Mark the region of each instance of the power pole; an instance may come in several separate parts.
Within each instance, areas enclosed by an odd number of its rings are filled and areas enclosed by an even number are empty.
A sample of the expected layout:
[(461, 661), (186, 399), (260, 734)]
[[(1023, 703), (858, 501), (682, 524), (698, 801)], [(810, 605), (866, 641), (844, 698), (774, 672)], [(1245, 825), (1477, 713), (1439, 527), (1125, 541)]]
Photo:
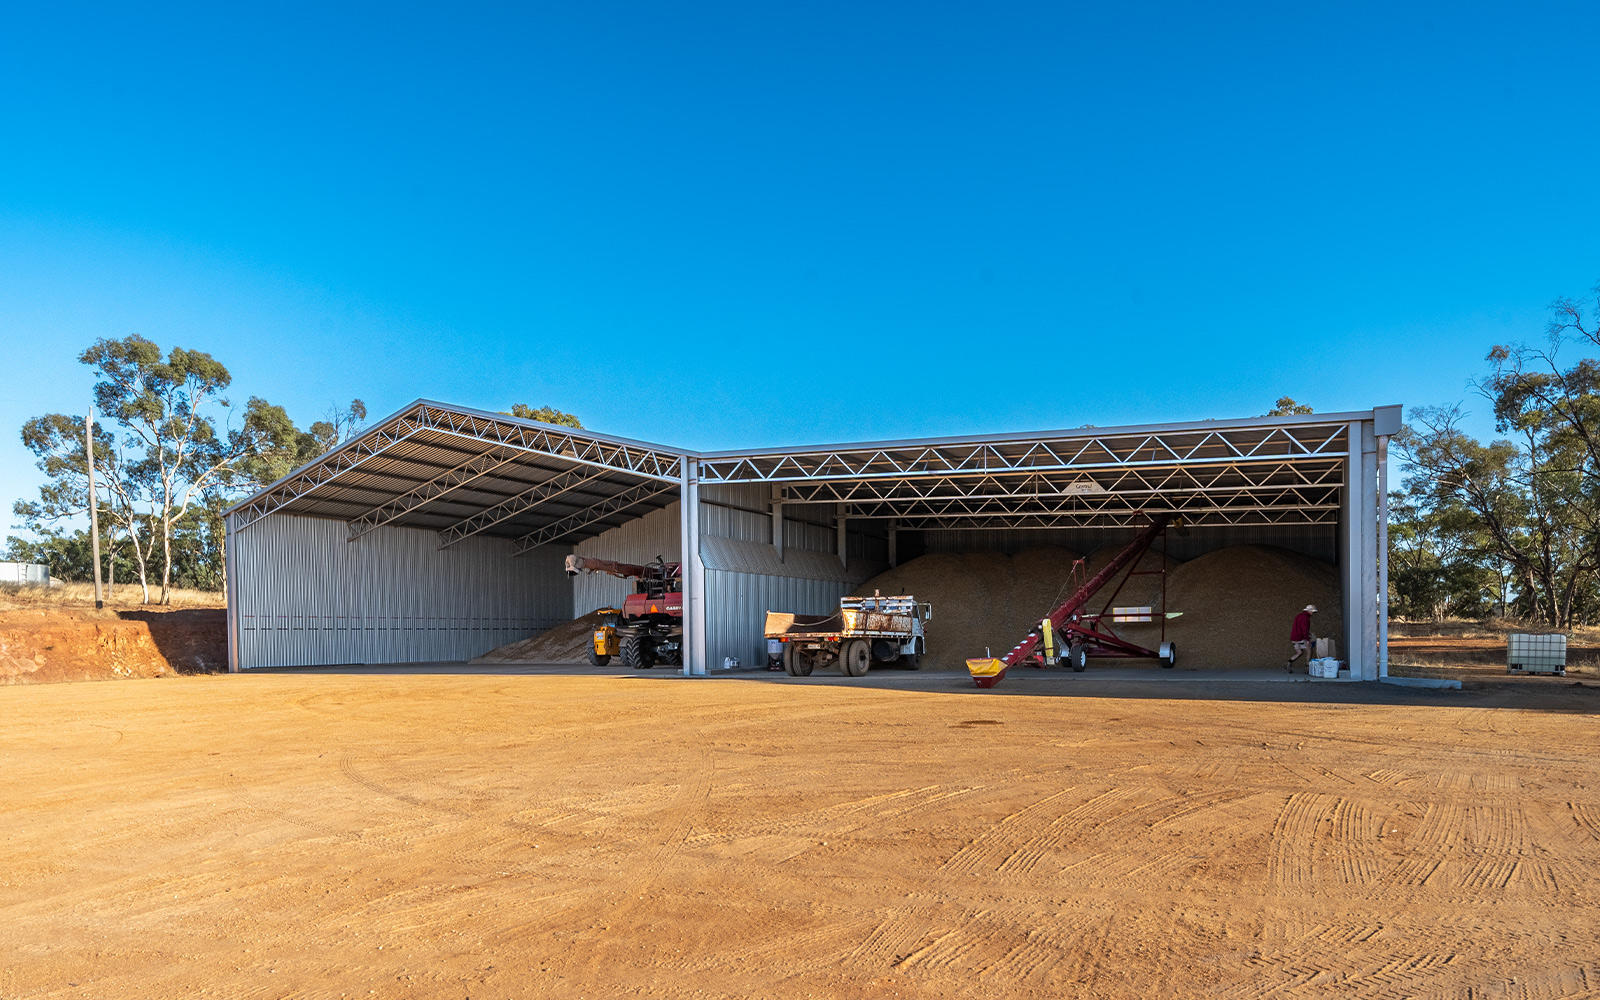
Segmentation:
[(94, 566), (95, 609), (103, 609), (102, 588), (102, 573), (101, 568), (96, 495), (94, 473), (94, 459), (92, 435), (93, 427), (93, 406), (92, 402), (85, 419), (88, 497), (91, 527), (92, 554)]

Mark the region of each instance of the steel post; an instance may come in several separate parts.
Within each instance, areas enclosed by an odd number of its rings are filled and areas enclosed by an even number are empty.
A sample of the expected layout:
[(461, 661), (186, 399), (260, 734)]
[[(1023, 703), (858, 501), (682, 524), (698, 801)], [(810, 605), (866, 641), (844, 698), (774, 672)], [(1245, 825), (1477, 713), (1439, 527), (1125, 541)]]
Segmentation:
[(681, 459), (681, 490), (680, 501), (682, 557), (683, 619), (683, 676), (704, 675), (706, 668), (707, 624), (705, 594), (705, 569), (700, 550), (699, 468), (695, 459), (685, 456)]

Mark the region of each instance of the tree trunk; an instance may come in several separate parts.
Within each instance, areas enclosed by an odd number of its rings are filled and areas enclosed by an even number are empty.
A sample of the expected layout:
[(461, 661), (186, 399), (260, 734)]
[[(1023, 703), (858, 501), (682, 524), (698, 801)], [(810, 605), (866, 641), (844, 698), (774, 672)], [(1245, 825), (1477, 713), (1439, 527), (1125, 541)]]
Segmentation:
[(162, 574), (160, 604), (169, 606), (171, 602), (170, 586), (171, 570), (171, 543), (169, 526), (163, 522), (163, 570)]

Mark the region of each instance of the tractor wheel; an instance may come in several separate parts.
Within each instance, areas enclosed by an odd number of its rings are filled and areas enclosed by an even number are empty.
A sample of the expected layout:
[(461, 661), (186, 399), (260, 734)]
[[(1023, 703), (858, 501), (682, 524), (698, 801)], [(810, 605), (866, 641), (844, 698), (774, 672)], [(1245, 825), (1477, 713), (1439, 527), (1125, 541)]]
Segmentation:
[(620, 653), (623, 664), (633, 669), (648, 669), (652, 667), (655, 661), (653, 646), (645, 636), (628, 636), (622, 643)]
[(1074, 672), (1082, 672), (1086, 670), (1088, 659), (1086, 646), (1074, 643), (1069, 647), (1067, 661)]
[(846, 676), (859, 677), (867, 674), (872, 660), (870, 643), (860, 639), (847, 641), (841, 650), (840, 661), (840, 672)]
[(1176, 656), (1176, 648), (1175, 643), (1169, 642), (1163, 642), (1158, 649), (1160, 665), (1164, 668), (1171, 668), (1175, 666)]
[(590, 663), (595, 666), (607, 666), (611, 660), (611, 655), (601, 654), (596, 652), (592, 643), (591, 644), (588, 653), (588, 658)]
[(783, 656), (785, 671), (791, 676), (802, 677), (812, 674), (813, 664), (811, 657), (804, 651), (791, 643), (785, 643)]

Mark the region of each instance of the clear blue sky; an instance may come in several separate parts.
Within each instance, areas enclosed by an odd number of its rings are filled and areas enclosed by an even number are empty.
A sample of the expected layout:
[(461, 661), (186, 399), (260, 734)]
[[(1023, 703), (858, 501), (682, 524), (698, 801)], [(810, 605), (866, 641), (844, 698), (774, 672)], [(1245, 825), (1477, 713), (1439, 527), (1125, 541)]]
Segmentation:
[(519, 401), (559, 406), (605, 432), (706, 448), (1257, 415), (1286, 393), (1323, 411), (1462, 400), (1491, 343), (1541, 339), (1552, 297), (1585, 295), (1600, 276), (1596, 42), (1600, 4), (1210, 4), (688, 3), (669, 4), (141, 6), (10, 5), (0, 35), (0, 335), (10, 376), (0, 398), (0, 504), (33, 492), (39, 478), (15, 431), (33, 413), (82, 410), (91, 378), (72, 358), (97, 337), (131, 334), (210, 351), (233, 370), (237, 398), (261, 394), (308, 423), (335, 402), (361, 396), (378, 416), (422, 395), (497, 410)]

